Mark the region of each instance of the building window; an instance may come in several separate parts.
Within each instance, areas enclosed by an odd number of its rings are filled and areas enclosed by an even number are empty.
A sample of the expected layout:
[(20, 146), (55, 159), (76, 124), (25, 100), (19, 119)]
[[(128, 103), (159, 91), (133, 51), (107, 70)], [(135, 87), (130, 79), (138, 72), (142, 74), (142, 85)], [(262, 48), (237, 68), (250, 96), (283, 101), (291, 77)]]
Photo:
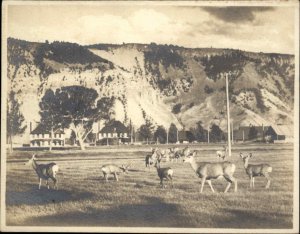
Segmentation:
[(124, 133), (123, 136), (126, 137), (127, 137), (127, 133)]

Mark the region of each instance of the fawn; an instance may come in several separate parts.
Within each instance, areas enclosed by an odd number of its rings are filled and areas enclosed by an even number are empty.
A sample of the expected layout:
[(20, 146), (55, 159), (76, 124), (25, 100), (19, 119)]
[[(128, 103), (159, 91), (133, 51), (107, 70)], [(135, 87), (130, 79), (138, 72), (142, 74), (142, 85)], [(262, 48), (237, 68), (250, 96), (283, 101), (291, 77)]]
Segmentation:
[(168, 167), (164, 168), (161, 168), (160, 165), (159, 161), (156, 161), (155, 166), (157, 170), (158, 175), (160, 179), (160, 184), (164, 189), (163, 181), (164, 179), (169, 180), (171, 181), (171, 185), (173, 189), (173, 180), (172, 180), (173, 172), (174, 172), (172, 168)]
[(246, 172), (250, 179), (250, 188), (254, 188), (254, 178), (259, 176), (263, 176), (266, 177), (267, 181), (266, 187), (264, 188), (268, 189), (270, 186), (271, 179), (269, 175), (272, 171), (272, 167), (268, 164), (248, 164), (249, 158), (253, 157), (252, 156), (252, 153), (246, 154), (248, 155), (243, 155), (243, 153), (240, 153), (240, 157), (241, 157), (244, 163), (244, 167)]

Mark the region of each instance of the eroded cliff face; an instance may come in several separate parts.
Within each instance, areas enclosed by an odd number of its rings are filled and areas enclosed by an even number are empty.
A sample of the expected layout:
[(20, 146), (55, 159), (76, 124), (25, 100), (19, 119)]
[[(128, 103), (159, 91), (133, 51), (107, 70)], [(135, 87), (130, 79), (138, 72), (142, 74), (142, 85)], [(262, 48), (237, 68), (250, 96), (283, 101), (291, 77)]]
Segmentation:
[(8, 38), (8, 89), (16, 92), (18, 99), (22, 104), (21, 110), (27, 122), (39, 120), (39, 102), (45, 91), (50, 88), (55, 89), (65, 86), (80, 85), (97, 90), (99, 97), (106, 96), (115, 96), (115, 118), (128, 124), (130, 120), (137, 127), (149, 120), (155, 125), (162, 125), (168, 128), (172, 122), (180, 128), (189, 128), (194, 126), (196, 122), (203, 121), (205, 128), (214, 121), (225, 130), (226, 123), (225, 80), (210, 70), (212, 56), (218, 55), (218, 63), (228, 63), (228, 56), (235, 56), (240, 61), (233, 71), (234, 75), (230, 81), (230, 98), (231, 117), (234, 122), (234, 126), (254, 124), (293, 124), (294, 86), (294, 55), (254, 53), (225, 49), (206, 48), (202, 49), (189, 49), (171, 45), (141, 44), (133, 44), (113, 45), (101, 44), (86, 46), (65, 42), (35, 43)]

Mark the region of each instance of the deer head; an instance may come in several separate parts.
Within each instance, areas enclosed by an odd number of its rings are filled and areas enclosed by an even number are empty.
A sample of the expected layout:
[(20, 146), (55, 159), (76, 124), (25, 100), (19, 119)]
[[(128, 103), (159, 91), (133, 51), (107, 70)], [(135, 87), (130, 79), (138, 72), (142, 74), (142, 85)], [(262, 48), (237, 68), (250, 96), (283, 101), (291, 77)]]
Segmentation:
[(252, 157), (252, 153), (251, 153), (244, 155), (244, 154), (240, 152), (240, 156), (244, 162), (250, 158)]
[(36, 154), (33, 154), (31, 158), (29, 158), (27, 162), (24, 163), (24, 165), (31, 165), (33, 161), (37, 160), (36, 159), (35, 155), (36, 157)]
[(193, 153), (191, 153), (183, 158), (183, 162), (186, 163), (190, 163), (194, 161), (194, 157), (197, 155), (197, 151), (193, 151)]
[(130, 169), (130, 165), (123, 165), (119, 168), (122, 169), (123, 172), (127, 174), (128, 172), (129, 167)]

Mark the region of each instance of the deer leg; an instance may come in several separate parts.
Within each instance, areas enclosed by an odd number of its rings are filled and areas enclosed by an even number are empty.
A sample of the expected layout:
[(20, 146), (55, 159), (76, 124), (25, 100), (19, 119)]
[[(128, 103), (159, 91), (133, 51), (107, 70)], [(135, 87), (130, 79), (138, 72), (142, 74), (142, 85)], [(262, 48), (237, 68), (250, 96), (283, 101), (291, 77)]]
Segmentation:
[(170, 175), (171, 186), (173, 189), (173, 181), (171, 176)]
[(118, 181), (118, 177), (116, 173), (114, 173), (114, 174), (116, 181)]
[(255, 177), (253, 177), (252, 180), (252, 185), (253, 189), (255, 187), (254, 183), (255, 185)]
[(263, 175), (266, 177), (267, 181), (266, 187), (264, 188), (268, 189), (270, 186), (270, 181), (271, 183), (270, 176), (267, 174)]
[(232, 176), (226, 175), (228, 176), (224, 176), (224, 177), (228, 182), (228, 184), (224, 192), (224, 193), (228, 193), (227, 192), (231, 186), (232, 182), (234, 182), (235, 188), (234, 187), (234, 192), (237, 192), (237, 183), (236, 179)]
[(107, 174), (103, 173), (105, 181), (108, 182), (108, 178)]
[(57, 179), (53, 177), (52, 179), (54, 183), (54, 189), (58, 190), (57, 189)]
[(48, 190), (49, 188), (49, 183), (47, 178), (46, 183)]
[(253, 179), (252, 175), (248, 176), (250, 177), (250, 190), (252, 187), (252, 179)]
[(39, 190), (40, 190), (42, 182), (42, 180), (43, 179), (39, 178)]
[(212, 186), (211, 180), (206, 180), (206, 181), (209, 185), (213, 193), (215, 192)]
[(200, 193), (204, 192), (203, 191), (204, 186), (206, 179), (206, 177), (203, 177), (201, 180), (201, 184)]

